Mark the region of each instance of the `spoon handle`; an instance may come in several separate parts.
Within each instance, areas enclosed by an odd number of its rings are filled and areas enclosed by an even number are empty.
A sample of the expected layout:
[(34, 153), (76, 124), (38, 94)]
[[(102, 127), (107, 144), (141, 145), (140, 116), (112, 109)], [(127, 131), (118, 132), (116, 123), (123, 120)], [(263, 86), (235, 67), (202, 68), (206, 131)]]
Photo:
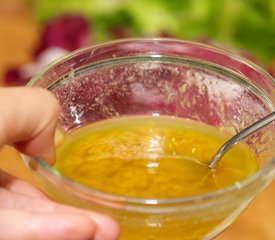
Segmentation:
[(275, 121), (275, 111), (274, 111), (258, 121), (257, 121), (248, 127), (244, 129), (231, 138), (221, 146), (219, 150), (218, 150), (210, 161), (208, 167), (209, 165), (209, 168), (213, 169), (215, 168), (217, 163), (218, 163), (225, 153), (235, 145), (241, 140), (245, 138), (254, 133), (260, 129), (264, 127), (273, 121)]

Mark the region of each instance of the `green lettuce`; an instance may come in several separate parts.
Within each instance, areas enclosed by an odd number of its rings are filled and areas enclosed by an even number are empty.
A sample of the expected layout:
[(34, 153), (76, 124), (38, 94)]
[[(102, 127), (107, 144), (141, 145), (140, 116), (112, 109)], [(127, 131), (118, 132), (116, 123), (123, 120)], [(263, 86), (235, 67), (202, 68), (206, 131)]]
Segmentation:
[(275, 58), (275, 0), (187, 0), (183, 1), (179, 0), (136, 0), (103, 0), (99, 1), (95, 0), (43, 0), (37, 1), (33, 0), (31, 3), (36, 17), (39, 21), (44, 22), (54, 17), (70, 13), (79, 13), (87, 17), (90, 22), (94, 42), (101, 42), (117, 37), (111, 33), (120, 29), (125, 30), (130, 37), (157, 36), (168, 36), (191, 40), (199, 40), (206, 39), (240, 49), (248, 51), (253, 54), (263, 63), (267, 63)]

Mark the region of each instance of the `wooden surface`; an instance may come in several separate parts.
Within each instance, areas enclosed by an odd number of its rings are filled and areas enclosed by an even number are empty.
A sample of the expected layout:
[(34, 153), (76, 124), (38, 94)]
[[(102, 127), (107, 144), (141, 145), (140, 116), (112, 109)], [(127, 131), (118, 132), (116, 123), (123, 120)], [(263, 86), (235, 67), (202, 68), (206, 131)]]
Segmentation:
[[(31, 52), (37, 42), (39, 33), (39, 29), (37, 25), (31, 17), (31, 13), (24, 0), (0, 0), (0, 86), (4, 70), (10, 66), (14, 66), (21, 63), (26, 62), (31, 60)], [(216, 239), (219, 240), (231, 240), (235, 239), (248, 240), (271, 240), (275, 239), (275, 211), (275, 182), (273, 182), (249, 207), (241, 216), (238, 220)], [(0, 150), (0, 167), (34, 184), (37, 184), (22, 163), (18, 155), (13, 149), (5, 147), (4, 149)]]
[(37, 24), (33, 20), (31, 16), (31, 12), (26, 4), (26, 0), (0, 0), (0, 85), (5, 69), (16, 66), (20, 64), (25, 63), (32, 60), (32, 52), (39, 38), (39, 28)]

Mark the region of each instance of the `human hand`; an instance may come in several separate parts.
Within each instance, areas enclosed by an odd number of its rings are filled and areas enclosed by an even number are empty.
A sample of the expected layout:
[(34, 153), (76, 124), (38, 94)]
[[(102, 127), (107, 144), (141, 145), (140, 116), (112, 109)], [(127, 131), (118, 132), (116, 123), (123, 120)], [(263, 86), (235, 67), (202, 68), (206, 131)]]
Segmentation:
[[(119, 231), (119, 227), (112, 219), (94, 212), (84, 210), (62, 205), (49, 200), (43, 193), (34, 187), (23, 181), (15, 178), (8, 174), (0, 170), (0, 239), (19, 239), (26, 240), (49, 239), (53, 240), (64, 239), (68, 240), (73, 239), (82, 240), (86, 239), (103, 240), (111, 240), (118, 239)], [(30, 156), (37, 156), (45, 160), (52, 165), (54, 157), (54, 134), (58, 113), (58, 105), (55, 99), (50, 93), (43, 89), (27, 88), (0, 88), (0, 148), (5, 144), (12, 145), (22, 152)]]

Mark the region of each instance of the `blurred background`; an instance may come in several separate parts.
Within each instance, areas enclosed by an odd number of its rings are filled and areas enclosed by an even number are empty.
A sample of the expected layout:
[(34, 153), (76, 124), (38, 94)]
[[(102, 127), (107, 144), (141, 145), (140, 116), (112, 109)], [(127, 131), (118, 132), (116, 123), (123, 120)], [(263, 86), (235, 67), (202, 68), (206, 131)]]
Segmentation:
[(163, 0), (59, 0), (1, 0), (0, 7), (0, 74), (3, 84), (10, 85), (22, 85), (43, 66), (57, 57), (69, 51), (92, 44), (103, 42), (113, 39), (133, 37), (172, 37), (203, 42), (234, 51), (246, 57), (260, 65), (275, 76), (275, 0), (175, 0), (171, 1)]
[[(198, 41), (230, 50), (242, 55), (266, 69), (269, 73), (275, 76), (275, 0), (269, 0), (144, 0), (0, 0), (0, 86), (15, 86), (24, 85), (41, 68), (61, 55), (81, 47), (114, 39), (129, 37), (170, 37)], [(275, 205), (273, 201), (275, 197), (275, 182), (248, 208), (235, 224), (216, 239), (223, 240), (240, 239), (244, 240), (275, 239)]]

